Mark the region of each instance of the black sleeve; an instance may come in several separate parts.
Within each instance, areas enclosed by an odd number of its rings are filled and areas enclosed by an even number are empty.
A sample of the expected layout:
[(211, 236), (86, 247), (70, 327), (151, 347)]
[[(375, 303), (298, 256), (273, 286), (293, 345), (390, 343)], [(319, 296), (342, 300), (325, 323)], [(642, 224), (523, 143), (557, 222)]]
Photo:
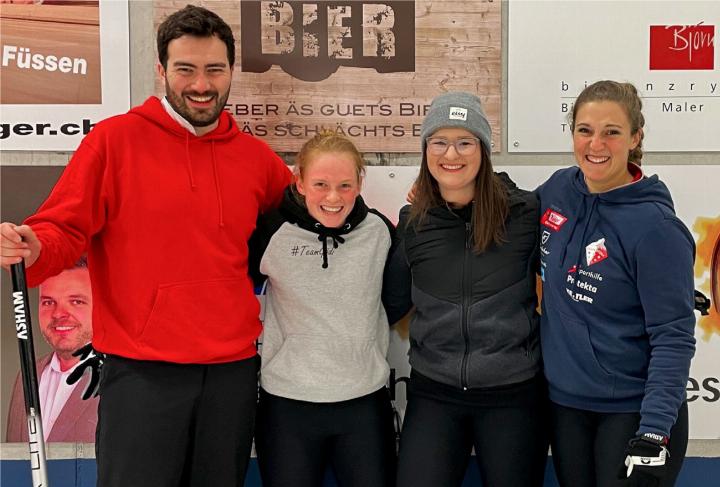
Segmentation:
[(405, 251), (404, 239), (410, 207), (406, 206), (400, 212), (398, 227), (395, 231), (393, 240), (386, 264), (383, 281), (382, 299), (390, 324), (394, 324), (409, 312), (412, 307), (411, 292), (412, 278)]
[(541, 274), (540, 249), (541, 242), (540, 241), (540, 205), (538, 192), (536, 190), (528, 195), (534, 209), (533, 216), (533, 220), (536, 230), (536, 240), (534, 249), (531, 255), (531, 263), (530, 261), (531, 268), (537, 276)]
[(256, 227), (248, 242), (249, 253), (248, 258), (248, 273), (252, 280), (255, 287), (261, 286), (267, 277), (260, 272), (260, 264), (263, 256), (272, 237), (285, 221), (276, 209), (267, 213), (259, 215), (256, 223)]

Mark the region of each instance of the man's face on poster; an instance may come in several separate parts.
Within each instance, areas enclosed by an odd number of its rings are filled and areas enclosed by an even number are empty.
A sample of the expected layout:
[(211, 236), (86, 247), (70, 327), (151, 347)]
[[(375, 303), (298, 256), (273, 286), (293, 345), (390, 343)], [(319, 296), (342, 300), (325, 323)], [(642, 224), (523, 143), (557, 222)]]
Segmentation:
[(58, 355), (64, 358), (69, 359), (74, 351), (92, 340), (92, 300), (90, 280), (87, 268), (73, 268), (47, 279), (40, 285), (39, 310), (39, 322), (41, 331), (46, 340)]

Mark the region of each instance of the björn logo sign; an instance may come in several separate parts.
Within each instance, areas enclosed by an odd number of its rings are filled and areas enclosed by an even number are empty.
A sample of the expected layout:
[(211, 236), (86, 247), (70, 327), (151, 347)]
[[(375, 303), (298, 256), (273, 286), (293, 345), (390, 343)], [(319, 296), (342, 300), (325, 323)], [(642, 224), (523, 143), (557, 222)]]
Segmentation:
[(696, 25), (650, 25), (650, 51), (649, 70), (714, 70), (715, 44), (715, 25), (705, 25), (701, 22)]

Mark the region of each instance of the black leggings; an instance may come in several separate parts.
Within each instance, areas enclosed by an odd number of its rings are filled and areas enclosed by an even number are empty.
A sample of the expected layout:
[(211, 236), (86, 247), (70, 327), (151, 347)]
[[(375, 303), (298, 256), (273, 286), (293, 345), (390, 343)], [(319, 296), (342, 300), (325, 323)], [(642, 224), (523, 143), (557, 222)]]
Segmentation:
[(316, 403), (287, 399), (270, 394), (261, 389), (256, 428), (256, 449), (263, 487), (318, 487), (322, 485), (324, 474), (328, 466), (332, 465), (339, 487), (390, 487), (394, 484), (395, 470), (395, 439), (393, 421), (393, 414), (387, 389), (383, 388), (369, 395), (346, 401), (331, 403)]
[[(553, 462), (559, 482), (561, 487), (620, 487), (626, 485), (626, 481), (617, 479), (617, 475), (625, 456), (624, 452), (629, 440), (635, 436), (640, 420), (640, 413), (601, 413), (565, 407), (552, 403), (553, 430), (551, 439)], [(687, 404), (683, 403), (676, 422), (671, 431), (668, 449), (669, 455), (666, 465), (666, 475), (659, 487), (672, 487), (680, 471), (686, 452), (688, 440), (688, 415)]]
[(401, 436), (398, 469), (398, 487), (451, 487), (461, 485), (467, 469), (473, 445), (482, 481), (484, 487), (542, 487), (548, 449), (547, 424), (547, 408), (545, 403), (521, 407), (473, 407), (410, 395)]

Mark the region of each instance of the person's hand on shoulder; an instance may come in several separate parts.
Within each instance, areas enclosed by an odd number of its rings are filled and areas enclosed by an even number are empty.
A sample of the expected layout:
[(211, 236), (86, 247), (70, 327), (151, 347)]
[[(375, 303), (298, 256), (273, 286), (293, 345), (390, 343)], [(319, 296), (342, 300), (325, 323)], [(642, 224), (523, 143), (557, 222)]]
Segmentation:
[(42, 245), (31, 227), (27, 225), (16, 225), (10, 222), (4, 222), (0, 224), (0, 265), (7, 270), (14, 264), (20, 263), (24, 258), (26, 267), (29, 267), (38, 259)]

